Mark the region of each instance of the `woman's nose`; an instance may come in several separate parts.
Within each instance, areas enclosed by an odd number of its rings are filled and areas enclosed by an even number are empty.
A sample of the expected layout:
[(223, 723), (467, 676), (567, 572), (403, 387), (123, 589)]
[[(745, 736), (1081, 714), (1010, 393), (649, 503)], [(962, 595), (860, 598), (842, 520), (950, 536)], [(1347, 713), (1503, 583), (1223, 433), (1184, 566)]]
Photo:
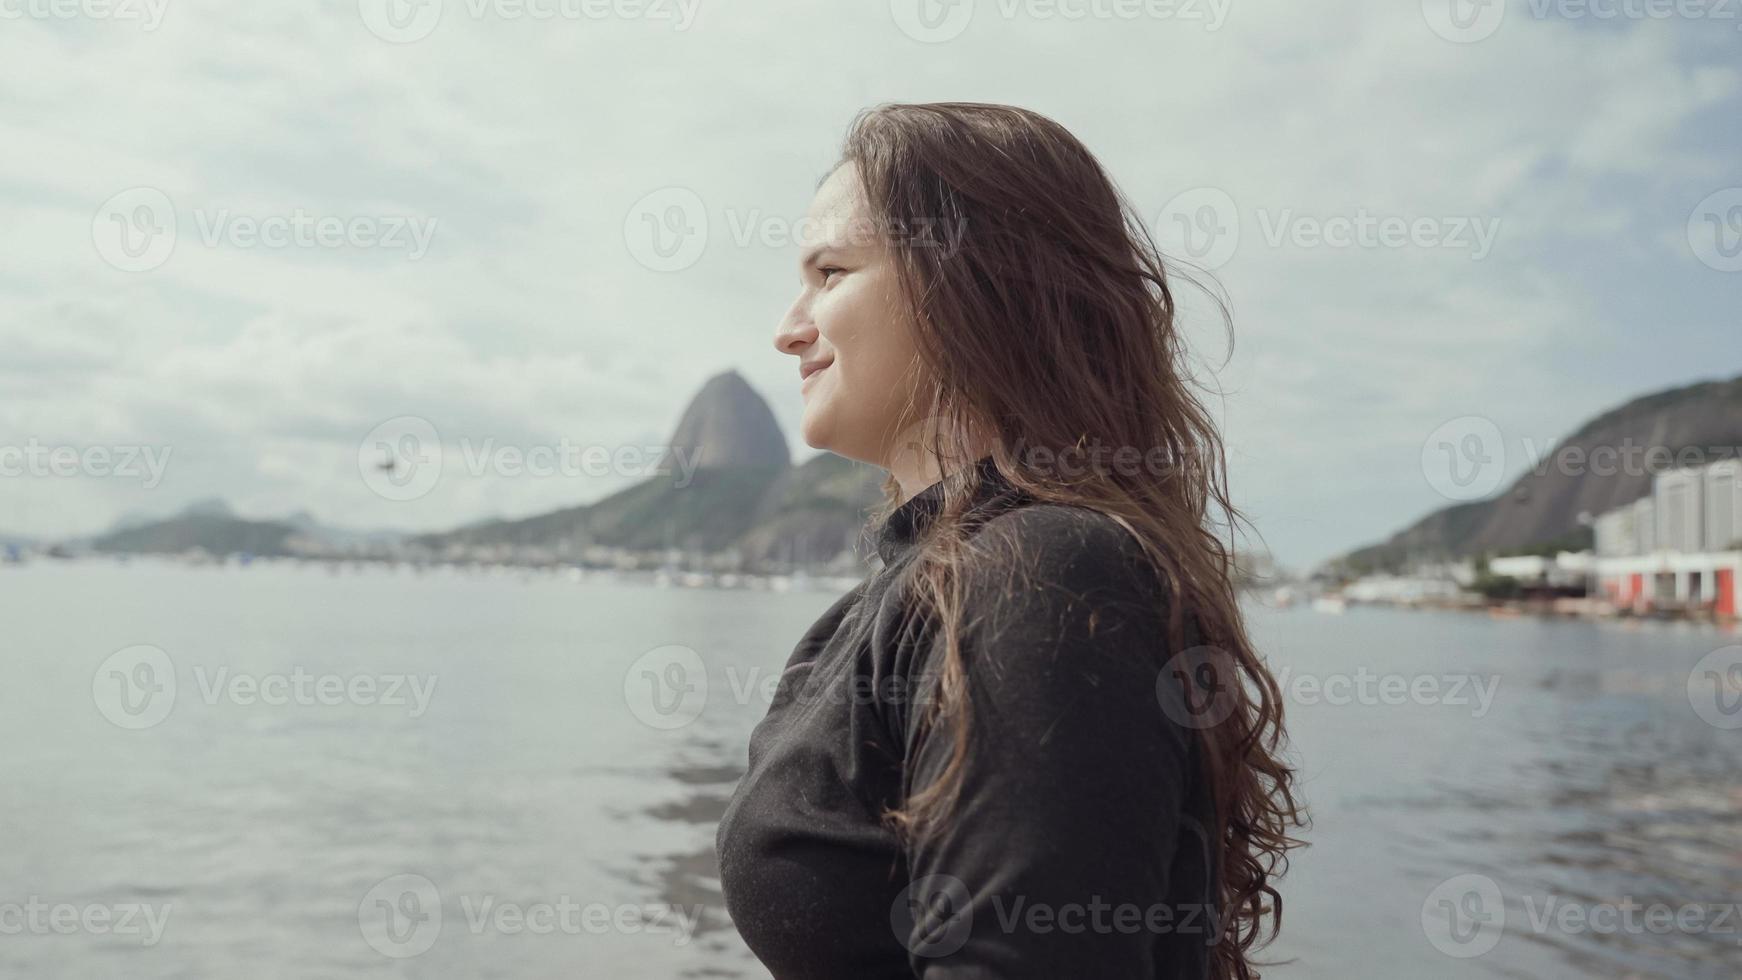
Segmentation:
[(817, 328), (808, 316), (795, 307), (782, 320), (777, 327), (774, 338), (774, 345), (781, 353), (797, 355), (805, 348), (816, 341), (818, 334)]

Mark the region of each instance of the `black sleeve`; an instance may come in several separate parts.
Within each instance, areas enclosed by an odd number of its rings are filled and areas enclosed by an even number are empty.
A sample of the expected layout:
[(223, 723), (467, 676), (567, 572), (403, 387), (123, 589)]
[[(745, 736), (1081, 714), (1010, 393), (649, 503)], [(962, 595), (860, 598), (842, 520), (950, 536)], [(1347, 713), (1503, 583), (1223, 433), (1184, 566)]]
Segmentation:
[[(1145, 579), (1132, 567), (1139, 554), (1135, 539), (1110, 519), (1079, 508), (1035, 506), (998, 517), (976, 539), (978, 555), (964, 576), (966, 621), (961, 637), (972, 715), (960, 797), (945, 826), (910, 846), (906, 922), (897, 911), (915, 976), (928, 980), (979, 978), (1154, 978), (1156, 931), (1182, 910), (1169, 907), (1169, 871), (1183, 819), (1182, 804), (1194, 757), (1192, 734), (1160, 708), (1157, 680), (1167, 660), (1164, 599), (1153, 575)], [(952, 756), (951, 732), (940, 724), (923, 731), (917, 705), (906, 715), (908, 789), (920, 789), (938, 776)], [(933, 678), (942, 661), (941, 631), (925, 631), (911, 669)]]

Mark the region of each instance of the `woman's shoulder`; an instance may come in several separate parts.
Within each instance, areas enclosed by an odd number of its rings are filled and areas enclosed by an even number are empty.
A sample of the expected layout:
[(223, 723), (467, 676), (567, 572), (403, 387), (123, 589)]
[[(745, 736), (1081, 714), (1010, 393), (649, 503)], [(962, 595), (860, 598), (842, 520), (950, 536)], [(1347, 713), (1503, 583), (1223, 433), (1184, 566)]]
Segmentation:
[(1094, 590), (1113, 598), (1159, 600), (1162, 579), (1153, 559), (1134, 532), (1122, 521), (1105, 512), (1082, 505), (1037, 502), (1009, 509), (984, 522), (969, 538), (971, 578), (988, 582), (1006, 578), (1042, 595)]
[[(952, 593), (960, 613), (961, 635), (973, 658), (989, 655), (1007, 663), (1031, 655), (1053, 659), (1063, 650), (1081, 646), (1109, 649), (1108, 640), (1139, 639), (1148, 653), (1161, 652), (1166, 642), (1171, 598), (1165, 579), (1134, 533), (1115, 517), (1090, 507), (1046, 502), (1026, 502), (987, 516), (968, 533)], [(919, 565), (904, 562), (877, 595), (877, 627), (872, 636), (892, 651), (897, 671), (918, 673), (937, 668), (937, 641), (942, 637), (931, 598), (918, 588)]]
[(1031, 502), (1003, 510), (980, 526), (975, 537), (1042, 545), (1055, 549), (1078, 550), (1087, 548), (1105, 551), (1135, 544), (1136, 539), (1123, 523), (1107, 513), (1085, 505), (1047, 502)]
[[(1125, 724), (1134, 732), (1167, 719), (1157, 705), (1157, 685), (1173, 652), (1169, 629), (1170, 599), (1162, 577), (1136, 535), (1115, 517), (1090, 507), (1036, 502), (998, 514), (973, 531), (961, 570), (959, 654), (969, 677), (975, 708), (984, 717), (998, 717), (1015, 740), (1040, 739), (1061, 719), (1085, 711), (1103, 716), (1097, 724), (1111, 731)], [(943, 669), (941, 633), (925, 633), (911, 667), (922, 675)]]

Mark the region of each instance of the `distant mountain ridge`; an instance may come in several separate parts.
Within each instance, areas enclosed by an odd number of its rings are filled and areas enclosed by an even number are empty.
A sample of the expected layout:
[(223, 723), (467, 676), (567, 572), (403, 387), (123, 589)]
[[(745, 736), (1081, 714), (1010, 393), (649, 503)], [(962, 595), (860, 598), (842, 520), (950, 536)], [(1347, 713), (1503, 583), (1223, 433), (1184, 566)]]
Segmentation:
[(115, 553), (178, 554), (197, 549), (212, 555), (246, 554), (260, 556), (280, 556), (293, 554), (286, 542), (297, 532), (292, 525), (278, 521), (252, 521), (231, 516), (185, 512), (169, 519), (131, 527), (105, 534), (91, 543), (96, 551)]
[(1332, 563), (1354, 573), (1398, 570), (1417, 560), (1434, 560), (1529, 549), (1560, 543), (1574, 547), (1588, 544), (1589, 529), (1579, 523), (1580, 514), (1595, 516), (1648, 495), (1655, 471), (1643, 466), (1618, 466), (1610, 476), (1591, 472), (1593, 466), (1563, 467), (1556, 461), (1570, 459), (1592, 460), (1591, 450), (1661, 447), (1672, 456), (1693, 448), (1705, 452), (1742, 446), (1742, 376), (1728, 380), (1705, 382), (1648, 394), (1596, 416), (1558, 444), (1546, 457), (1495, 498), (1450, 506), (1434, 512), (1380, 543), (1359, 549)]
[(89, 545), (98, 552), (123, 553), (178, 554), (196, 549), (218, 556), (239, 553), (270, 557), (350, 550), (371, 546), (397, 544), (407, 536), (402, 532), (383, 530), (358, 530), (325, 525), (305, 510), (279, 519), (251, 519), (238, 516), (225, 500), (208, 498), (193, 502), (168, 517), (151, 517), (134, 511), (122, 515), (109, 530), (91, 539)]
[[(358, 531), (325, 526), (303, 511), (278, 520), (241, 519), (223, 501), (203, 500), (166, 519), (130, 514), (88, 543), (97, 551), (175, 553), (390, 557), (412, 559), (592, 563), (603, 549), (618, 563), (626, 555), (663, 556), (675, 551), (730, 560), (749, 569), (861, 565), (870, 552), (865, 526), (883, 498), (883, 470), (825, 453), (793, 466), (783, 434), (767, 404), (735, 371), (711, 377), (685, 409), (669, 443), (666, 472), (593, 503), (570, 506), (525, 518), (480, 520), (445, 532), (412, 536), (389, 531)], [(1440, 508), (1382, 542), (1352, 551), (1330, 565), (1352, 573), (1401, 569), (1412, 563), (1556, 546), (1581, 547), (1591, 535), (1579, 515), (1597, 515), (1649, 494), (1653, 473), (1637, 468), (1603, 477), (1555, 465), (1563, 452), (1611, 447), (1661, 447), (1671, 453), (1742, 446), (1742, 377), (1650, 393), (1596, 416), (1558, 444), (1547, 457), (1496, 498)]]
[(440, 533), (416, 535), (343, 529), (325, 525), (303, 510), (282, 519), (254, 520), (239, 517), (222, 500), (201, 500), (166, 518), (129, 513), (89, 545), (99, 552), (284, 556), (361, 556), (503, 561), (581, 561), (596, 551), (660, 556), (672, 550), (711, 556), (734, 554), (745, 568), (856, 564), (868, 549), (860, 534), (872, 509), (881, 499), (882, 471), (826, 453), (793, 466), (785, 437), (766, 401), (734, 370), (710, 377), (687, 406), (671, 436), (660, 474), (598, 501), (519, 519), (486, 519)]
[[(670, 471), (598, 501), (521, 519), (488, 521), (445, 533), (419, 536), (410, 543), (440, 555), (458, 556), (492, 550), (543, 549), (555, 558), (573, 558), (595, 547), (634, 552), (679, 551), (708, 554), (734, 552), (748, 566), (797, 566), (851, 562), (867, 550), (858, 538), (871, 510), (881, 499), (882, 470), (825, 453), (793, 467), (786, 440), (765, 400), (734, 370), (710, 378), (686, 408), (668, 444), (672, 449), (663, 466)], [(685, 463), (694, 471), (684, 483)]]

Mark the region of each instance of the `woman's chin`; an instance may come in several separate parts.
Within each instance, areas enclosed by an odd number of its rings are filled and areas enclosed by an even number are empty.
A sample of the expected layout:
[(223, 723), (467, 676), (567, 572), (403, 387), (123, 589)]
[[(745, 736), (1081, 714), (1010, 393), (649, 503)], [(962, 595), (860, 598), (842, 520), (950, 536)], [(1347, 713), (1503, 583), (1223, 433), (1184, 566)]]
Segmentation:
[(821, 450), (832, 450), (827, 426), (820, 406), (807, 403), (801, 422), (801, 437), (808, 447)]

